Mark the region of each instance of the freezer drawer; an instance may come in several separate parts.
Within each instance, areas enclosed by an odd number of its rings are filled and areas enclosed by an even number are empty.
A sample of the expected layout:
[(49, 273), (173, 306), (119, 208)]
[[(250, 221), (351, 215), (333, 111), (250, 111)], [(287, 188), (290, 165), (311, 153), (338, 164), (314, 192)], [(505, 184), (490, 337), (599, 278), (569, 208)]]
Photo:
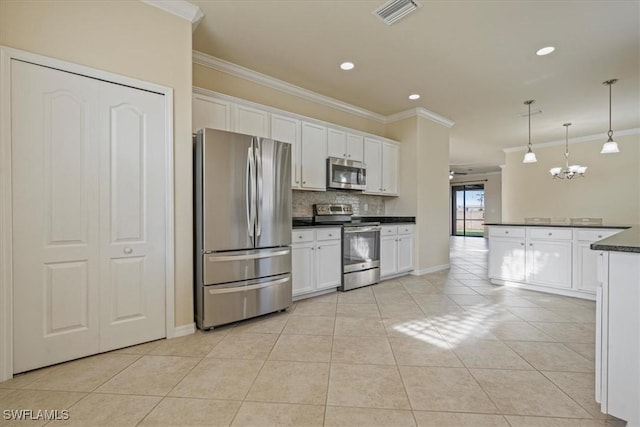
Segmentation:
[(292, 304), (292, 286), (290, 273), (278, 276), (224, 285), (215, 285), (202, 287), (204, 305), (202, 316), (196, 316), (199, 328), (204, 329), (269, 313), (287, 308)]
[(207, 253), (203, 255), (203, 285), (219, 284), (253, 279), (261, 277), (272, 276), (291, 272), (291, 251), (290, 247), (281, 247), (282, 248), (248, 250), (213, 253)]

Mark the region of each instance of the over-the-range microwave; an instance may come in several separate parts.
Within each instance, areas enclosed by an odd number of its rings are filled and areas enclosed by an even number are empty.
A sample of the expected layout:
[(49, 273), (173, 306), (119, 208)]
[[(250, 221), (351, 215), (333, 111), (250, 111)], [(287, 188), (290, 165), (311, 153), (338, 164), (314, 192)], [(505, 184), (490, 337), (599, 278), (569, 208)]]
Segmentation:
[(361, 162), (338, 158), (330, 157), (327, 160), (327, 188), (351, 190), (366, 190), (366, 171), (365, 164)]

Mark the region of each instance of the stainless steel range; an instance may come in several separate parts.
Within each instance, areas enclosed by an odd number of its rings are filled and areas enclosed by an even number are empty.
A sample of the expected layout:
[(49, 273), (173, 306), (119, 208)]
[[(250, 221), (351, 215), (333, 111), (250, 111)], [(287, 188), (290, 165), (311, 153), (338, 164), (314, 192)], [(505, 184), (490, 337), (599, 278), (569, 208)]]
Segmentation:
[(314, 212), (314, 224), (331, 224), (342, 225), (342, 269), (343, 273), (341, 291), (345, 291), (377, 283), (380, 279), (380, 234), (381, 228), (379, 222), (362, 222), (352, 219), (353, 210), (350, 204), (317, 204), (313, 206)]

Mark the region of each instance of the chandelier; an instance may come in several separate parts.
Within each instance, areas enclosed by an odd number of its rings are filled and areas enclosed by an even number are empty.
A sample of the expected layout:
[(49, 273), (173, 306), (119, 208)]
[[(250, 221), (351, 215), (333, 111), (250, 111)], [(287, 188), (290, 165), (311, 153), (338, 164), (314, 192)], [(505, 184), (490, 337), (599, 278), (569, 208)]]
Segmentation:
[(588, 167), (579, 165), (573, 165), (569, 166), (569, 159), (568, 136), (568, 129), (571, 123), (564, 123), (563, 125), (566, 130), (565, 159), (565, 168), (559, 167), (554, 167), (549, 171), (554, 179), (571, 179), (575, 177), (583, 177)]

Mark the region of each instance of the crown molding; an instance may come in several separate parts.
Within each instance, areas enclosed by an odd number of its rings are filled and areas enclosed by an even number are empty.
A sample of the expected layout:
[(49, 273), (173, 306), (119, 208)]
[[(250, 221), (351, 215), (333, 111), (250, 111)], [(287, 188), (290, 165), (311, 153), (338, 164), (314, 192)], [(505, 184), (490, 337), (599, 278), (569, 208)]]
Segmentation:
[(155, 7), (191, 22), (193, 32), (196, 28), (205, 16), (199, 7), (185, 0), (139, 0), (142, 2), (151, 6)]
[[(572, 144), (588, 142), (599, 140), (605, 141), (609, 136), (605, 133), (597, 134), (573, 138), (569, 138), (568, 143)], [(563, 139), (561, 140), (557, 140), (544, 143), (532, 144), (532, 148), (544, 148), (561, 145), (565, 145), (566, 141)], [(640, 135), (640, 128), (633, 128), (614, 132), (616, 137), (634, 135)], [(526, 151), (528, 147), (526, 145), (522, 146), (505, 148), (501, 151), (505, 153), (517, 152), (522, 151)]]
[(368, 119), (381, 123), (385, 123), (386, 117), (368, 110), (317, 93), (269, 76), (207, 54), (194, 50), (193, 55), (193, 62), (197, 64), (211, 68), (274, 89), (323, 105)]
[(455, 123), (455, 122), (447, 118), (422, 107), (419, 107), (407, 110), (385, 117), (385, 123), (390, 123), (405, 119), (411, 117), (419, 117), (427, 119), (435, 122), (448, 128), (451, 128)]
[(426, 118), (449, 128), (453, 126), (454, 122), (446, 118), (421, 107), (409, 110), (392, 115), (386, 116), (371, 111), (309, 90), (221, 59), (199, 51), (193, 50), (193, 62), (197, 64), (217, 70), (274, 89), (326, 106), (381, 123), (386, 124), (407, 118), (416, 116)]

